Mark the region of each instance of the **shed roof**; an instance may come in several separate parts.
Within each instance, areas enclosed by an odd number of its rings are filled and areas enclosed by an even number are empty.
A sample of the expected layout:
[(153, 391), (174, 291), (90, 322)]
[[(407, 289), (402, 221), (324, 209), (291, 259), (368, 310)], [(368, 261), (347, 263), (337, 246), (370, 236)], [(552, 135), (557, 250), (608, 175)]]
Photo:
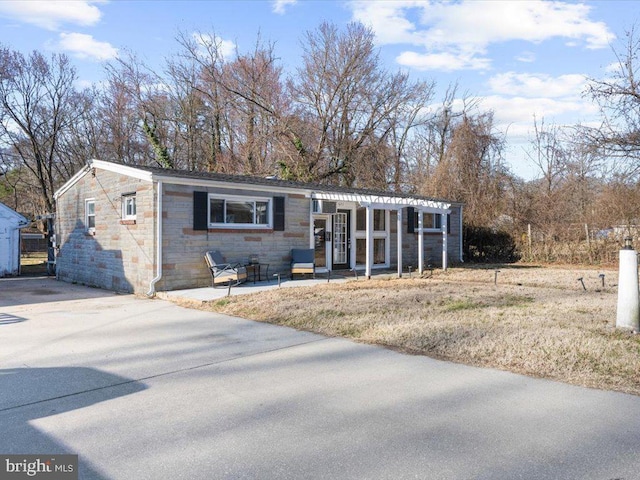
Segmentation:
[(27, 226), (30, 222), (23, 216), (4, 204), (0, 202), (0, 222), (7, 222), (12, 224), (17, 228), (21, 228)]

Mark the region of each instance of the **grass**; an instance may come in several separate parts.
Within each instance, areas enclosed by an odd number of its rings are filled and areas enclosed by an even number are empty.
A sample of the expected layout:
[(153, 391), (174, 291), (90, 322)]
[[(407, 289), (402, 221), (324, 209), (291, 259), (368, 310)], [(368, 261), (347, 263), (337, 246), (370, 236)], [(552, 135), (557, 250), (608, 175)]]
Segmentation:
[[(502, 268), (495, 285), (493, 270), (460, 268), (438, 273), (429, 278), (377, 279), (318, 285), (313, 287), (283, 288), (204, 304), (201, 308), (242, 317), (393, 348), (411, 354), (419, 354), (471, 365), (501, 369), (532, 376), (552, 379), (583, 386), (620, 391), (640, 395), (640, 336), (615, 328), (617, 271), (605, 272), (607, 283), (602, 287), (599, 271), (552, 268)], [(587, 290), (576, 280), (583, 277)]]
[(47, 252), (32, 252), (30, 253), (22, 254), (20, 259), (21, 269), (21, 275), (31, 275), (46, 274), (47, 268)]

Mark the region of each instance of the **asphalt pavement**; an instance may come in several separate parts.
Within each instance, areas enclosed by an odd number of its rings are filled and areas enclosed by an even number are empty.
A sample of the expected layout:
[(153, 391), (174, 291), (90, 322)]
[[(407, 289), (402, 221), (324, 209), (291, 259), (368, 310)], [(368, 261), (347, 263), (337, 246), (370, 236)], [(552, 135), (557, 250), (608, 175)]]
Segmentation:
[(640, 478), (640, 397), (576, 387), (494, 370), (475, 368), (397, 352), (381, 348), (212, 313), (182, 308), (164, 300), (140, 298), (58, 282), (51, 278), (0, 279), (0, 454), (79, 454), (81, 479), (530, 479), (631, 480)]

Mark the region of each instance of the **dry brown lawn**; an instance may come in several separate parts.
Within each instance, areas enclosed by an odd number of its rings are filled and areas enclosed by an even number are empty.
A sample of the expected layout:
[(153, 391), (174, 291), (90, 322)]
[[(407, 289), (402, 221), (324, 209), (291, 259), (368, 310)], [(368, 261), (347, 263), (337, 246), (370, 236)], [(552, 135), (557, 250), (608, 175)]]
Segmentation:
[[(326, 284), (312, 287), (284, 288), (250, 295), (236, 296), (204, 304), (201, 308), (252, 319), (390, 347), (407, 353), (423, 355), (483, 367), (489, 367), (596, 388), (615, 390), (640, 395), (640, 335), (615, 329), (617, 294), (617, 270), (502, 266), (495, 282), (495, 269), (453, 268), (445, 272), (435, 272), (430, 278), (382, 278)], [(600, 273), (606, 274), (603, 288)], [(577, 278), (583, 278), (586, 290)]]

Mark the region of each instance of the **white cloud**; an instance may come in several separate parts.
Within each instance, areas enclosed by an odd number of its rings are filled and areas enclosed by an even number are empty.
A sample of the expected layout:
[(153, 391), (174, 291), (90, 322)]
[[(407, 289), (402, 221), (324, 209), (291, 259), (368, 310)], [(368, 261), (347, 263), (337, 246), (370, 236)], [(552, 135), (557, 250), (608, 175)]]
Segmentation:
[(622, 67), (620, 62), (612, 62), (605, 66), (604, 71), (609, 74), (614, 73), (618, 73), (621, 71), (621, 67)]
[(273, 1), (272, 2), (272, 11), (277, 14), (284, 15), (286, 12), (287, 7), (297, 4), (297, 0), (275, 0)]
[(201, 48), (200, 54), (206, 56), (209, 49), (214, 50), (226, 60), (235, 57), (237, 46), (235, 42), (230, 40), (224, 40), (216, 35), (214, 36), (208, 34), (198, 33), (194, 33), (193, 38)]
[(488, 82), (492, 92), (503, 95), (530, 97), (545, 97), (549, 98), (568, 97), (579, 97), (586, 86), (587, 79), (585, 75), (577, 74), (573, 74), (561, 75), (556, 77), (546, 74), (521, 74), (514, 72), (507, 72), (493, 76)]
[(95, 25), (100, 20), (101, 12), (94, 4), (105, 2), (93, 0), (59, 0), (55, 1), (47, 0), (37, 0), (21, 1), (9, 0), (0, 2), (0, 16), (27, 23), (49, 30), (57, 30), (64, 24), (87, 26)]
[(531, 165), (529, 156), (533, 131), (534, 116), (539, 121), (544, 118), (546, 125), (576, 125), (576, 117), (580, 117), (581, 124), (589, 124), (590, 119), (596, 118), (598, 114), (598, 108), (587, 100), (577, 97), (557, 98), (491, 95), (477, 98), (478, 108), (483, 111), (490, 110), (494, 111), (494, 126), (496, 130), (505, 133), (507, 144), (507, 148), (504, 153), (507, 161), (516, 175), (526, 179), (536, 178), (539, 174), (538, 170)]
[(447, 72), (464, 69), (487, 70), (490, 66), (490, 59), (469, 55), (451, 53), (451, 52), (430, 53), (422, 54), (410, 51), (407, 51), (400, 54), (396, 59), (398, 64), (420, 70), (438, 70)]
[(48, 47), (54, 50), (59, 50), (70, 53), (72, 56), (83, 59), (89, 59), (99, 61), (106, 61), (116, 58), (118, 53), (117, 49), (107, 42), (101, 42), (94, 39), (91, 35), (76, 33), (61, 33), (58, 42), (54, 44), (50, 44)]
[[(554, 38), (563, 38), (570, 42), (592, 48), (607, 47), (614, 37), (604, 22), (595, 22), (589, 19), (591, 7), (586, 4), (536, 0), (511, 2), (483, 1), (440, 2), (423, 0), (367, 1), (358, 0), (350, 3), (354, 19), (372, 27), (379, 44), (411, 44), (419, 48), (415, 55), (465, 55), (468, 59), (457, 68), (485, 69), (489, 63), (486, 54), (489, 45), (516, 40), (538, 43)], [(479, 62), (471, 61), (477, 57)]]
[(536, 56), (534, 52), (526, 51), (524, 51), (515, 57), (517, 61), (519, 61), (525, 63), (532, 63), (536, 61)]
[(480, 108), (493, 110), (496, 123), (504, 125), (509, 125), (522, 123), (531, 126), (534, 116), (539, 119), (548, 118), (557, 123), (561, 123), (564, 116), (569, 116), (573, 119), (576, 113), (584, 116), (597, 114), (597, 107), (581, 98), (562, 98), (558, 99), (542, 97), (526, 97), (520, 96), (508, 97), (496, 95), (481, 97)]

